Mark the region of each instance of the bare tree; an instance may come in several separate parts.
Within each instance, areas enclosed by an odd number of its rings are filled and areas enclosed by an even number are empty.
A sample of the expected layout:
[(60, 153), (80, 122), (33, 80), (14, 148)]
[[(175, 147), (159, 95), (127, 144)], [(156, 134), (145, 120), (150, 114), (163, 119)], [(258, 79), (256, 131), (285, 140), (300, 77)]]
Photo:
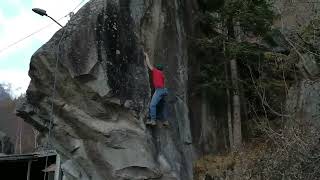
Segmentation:
[[(232, 118), (231, 109), (230, 89), (227, 85), (226, 87), (227, 103), (227, 111), (228, 127), (229, 139), (229, 143), (231, 150), (232, 152), (234, 147), (233, 140), (234, 136), (233, 135)], [(229, 82), (229, 78), (228, 65), (229, 64), (225, 63), (225, 78), (226, 82)], [(225, 57), (225, 40), (223, 43), (223, 51)]]
[(32, 128), (32, 129), (34, 136), (34, 149), (36, 149), (38, 147), (37, 140), (38, 137), (40, 133), (39, 134), (39, 130), (38, 132), (35, 128)]
[[(230, 70), (232, 87), (233, 89), (232, 100), (233, 114), (232, 112), (233, 118), (233, 143), (234, 147), (232, 149), (237, 151), (240, 147), (241, 149), (242, 140), (241, 121), (241, 109), (240, 96), (240, 92), (238, 80), (239, 79), (237, 63), (237, 60), (238, 59), (234, 58), (230, 60)], [(240, 26), (238, 21), (234, 27), (234, 33), (236, 37), (236, 39), (239, 43), (241, 41), (240, 34)]]

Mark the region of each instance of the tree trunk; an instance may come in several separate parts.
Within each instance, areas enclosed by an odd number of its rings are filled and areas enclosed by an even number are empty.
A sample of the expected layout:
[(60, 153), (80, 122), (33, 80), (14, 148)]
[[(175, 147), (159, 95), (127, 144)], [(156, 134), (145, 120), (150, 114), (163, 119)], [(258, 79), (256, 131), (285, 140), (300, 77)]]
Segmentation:
[(210, 151), (210, 145), (208, 143), (208, 128), (210, 133), (211, 130), (209, 126), (208, 122), (208, 106), (207, 95), (206, 90), (202, 90), (201, 109), (201, 132), (200, 141), (199, 141), (205, 153), (211, 152)]
[[(240, 92), (238, 81), (239, 78), (238, 73), (237, 62), (236, 58), (233, 58), (230, 62), (231, 79), (232, 83), (233, 91), (233, 98), (232, 96), (233, 102), (233, 136), (234, 136), (233, 140), (234, 146), (234, 150), (239, 150), (241, 147), (242, 143), (241, 114)], [(238, 43), (242, 42), (241, 41), (241, 32), (240, 23), (238, 22), (234, 22), (233, 31), (233, 35)]]
[(217, 151), (217, 130), (218, 132), (217, 126), (218, 128), (217, 122), (214, 111), (215, 110), (211, 108), (210, 104), (209, 95), (206, 89), (202, 89), (201, 94), (202, 92), (201, 103), (201, 128), (201, 132), (199, 140), (199, 145), (201, 146), (203, 153), (207, 154), (208, 153), (216, 153)]
[(205, 140), (207, 125), (207, 121), (208, 113), (207, 108), (208, 110), (207, 105), (207, 95), (204, 89), (203, 91), (202, 89), (201, 94), (201, 99), (202, 97), (201, 102), (201, 127), (202, 125), (201, 130), (200, 141), (198, 141), (202, 144), (205, 144), (206, 143)]
[(242, 141), (241, 122), (241, 109), (239, 91), (238, 80), (237, 61), (234, 59), (233, 58), (230, 62), (231, 77), (233, 90), (233, 98), (232, 96), (233, 104), (233, 138), (233, 144), (235, 146), (231, 149), (237, 150), (241, 147)]
[(22, 154), (22, 137), (23, 125), (22, 121), (24, 120), (20, 119), (19, 122), (20, 120), (20, 124), (19, 139), (19, 153)]
[(234, 151), (233, 131), (232, 122), (231, 108), (230, 97), (230, 89), (228, 88), (226, 89), (227, 97), (227, 112), (228, 124), (229, 140), (230, 147), (231, 151)]
[[(229, 83), (226, 87), (227, 103), (227, 113), (228, 125), (228, 129), (229, 145), (231, 151), (234, 151), (233, 136), (232, 118), (231, 111), (231, 105), (230, 92), (230, 88), (228, 87)], [(228, 64), (226, 61), (225, 66), (225, 78), (226, 82), (229, 82), (229, 75)], [(223, 51), (225, 57), (225, 42), (223, 42)]]
[(34, 134), (34, 149), (36, 149), (38, 145), (37, 143), (37, 139), (39, 134), (39, 130), (38, 132), (35, 128), (32, 128), (32, 130)]

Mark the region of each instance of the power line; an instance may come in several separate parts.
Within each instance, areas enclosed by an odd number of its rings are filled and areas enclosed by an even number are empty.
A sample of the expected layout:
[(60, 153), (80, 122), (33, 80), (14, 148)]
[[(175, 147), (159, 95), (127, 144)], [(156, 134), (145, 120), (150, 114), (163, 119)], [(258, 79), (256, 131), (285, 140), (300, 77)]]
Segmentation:
[(85, 0), (83, 0), (70, 12), (74, 12)]
[(50, 25), (53, 23), (49, 24), (38, 30), (23, 38), (22, 38), (15, 42), (11, 44), (0, 50), (0, 54), (1, 53), (4, 51), (17, 44), (34, 35), (40, 32), (50, 26)]
[[(54, 23), (51, 23), (47, 25), (26, 36), (16, 41), (1, 49), (0, 50), (0, 54), (8, 49), (25, 40), (42, 31), (52, 25)], [(83, 0), (71, 11), (69, 12), (74, 12), (85, 0)], [(145, 5), (142, 3), (140, 4), (135, 4), (131, 5), (131, 6), (136, 7)], [(123, 6), (118, 7), (121, 9), (126, 8), (130, 8), (130, 6)], [(68, 14), (64, 16), (57, 20), (59, 21), (64, 18), (66, 17), (71, 13), (68, 13)]]
[[(0, 54), (6, 50), (19, 43), (25, 40), (38, 33), (42, 31), (52, 25), (54, 23), (51, 23), (47, 25), (28, 35), (12, 43), (5, 47), (0, 50)], [(57, 20), (59, 21), (67, 16), (64, 16), (59, 19)]]
[[(51, 23), (41, 28), (26, 36), (16, 41), (1, 49), (0, 50), (0, 54), (13, 46), (23, 41), (40, 32), (52, 25), (54, 23)], [(83, 0), (76, 6), (75, 7), (72, 11), (69, 12), (74, 12), (77, 8), (81, 6), (81, 4), (86, 0)], [(71, 13), (68, 13), (68, 14), (58, 19), (58, 21), (59, 21), (64, 18), (68, 16)]]

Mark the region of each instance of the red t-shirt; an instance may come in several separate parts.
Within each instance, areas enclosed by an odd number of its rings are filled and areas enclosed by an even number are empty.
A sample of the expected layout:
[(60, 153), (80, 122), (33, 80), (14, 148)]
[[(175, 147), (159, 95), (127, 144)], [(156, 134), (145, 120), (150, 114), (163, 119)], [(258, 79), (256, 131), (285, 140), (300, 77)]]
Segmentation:
[(154, 88), (164, 88), (164, 76), (163, 72), (157, 69), (158, 68), (153, 68), (152, 71), (152, 76)]

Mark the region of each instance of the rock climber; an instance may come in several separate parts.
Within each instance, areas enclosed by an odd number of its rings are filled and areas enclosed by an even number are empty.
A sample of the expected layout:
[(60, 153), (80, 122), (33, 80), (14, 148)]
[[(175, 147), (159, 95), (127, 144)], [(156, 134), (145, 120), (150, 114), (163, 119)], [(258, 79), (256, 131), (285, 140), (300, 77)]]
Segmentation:
[(163, 119), (163, 126), (168, 126), (169, 124), (167, 120), (166, 104), (164, 100), (165, 96), (167, 96), (168, 92), (167, 88), (165, 88), (165, 77), (163, 71), (163, 66), (162, 64), (158, 64), (154, 67), (151, 65), (148, 54), (144, 51), (145, 59), (147, 65), (151, 71), (152, 75), (152, 82), (155, 89), (155, 91), (152, 97), (150, 104), (149, 112), (150, 114), (150, 118), (151, 119), (146, 122), (147, 125), (155, 126), (156, 125), (157, 115), (157, 106), (162, 99), (163, 101), (163, 105), (161, 113), (162, 121)]

